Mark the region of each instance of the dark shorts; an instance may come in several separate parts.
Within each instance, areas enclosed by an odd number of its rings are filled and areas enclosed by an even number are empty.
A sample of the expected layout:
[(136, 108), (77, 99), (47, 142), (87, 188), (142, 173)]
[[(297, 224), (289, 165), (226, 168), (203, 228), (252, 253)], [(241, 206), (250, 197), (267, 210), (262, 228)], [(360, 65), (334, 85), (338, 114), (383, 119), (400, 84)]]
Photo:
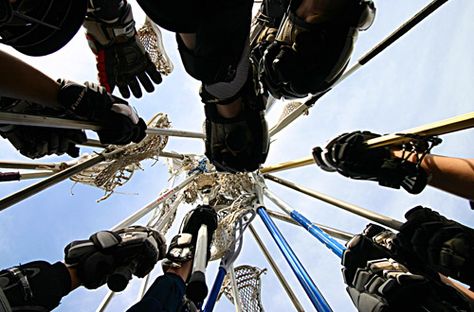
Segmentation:
[(235, 70), (242, 54), (244, 46), (249, 36), (252, 11), (253, 0), (217, 0), (213, 1), (183, 0), (138, 0), (139, 4), (148, 16), (161, 27), (177, 33), (196, 33), (196, 48), (192, 51), (186, 48), (178, 36), (177, 37), (179, 51), (186, 71), (193, 77), (207, 84), (225, 81), (230, 81), (234, 78)]

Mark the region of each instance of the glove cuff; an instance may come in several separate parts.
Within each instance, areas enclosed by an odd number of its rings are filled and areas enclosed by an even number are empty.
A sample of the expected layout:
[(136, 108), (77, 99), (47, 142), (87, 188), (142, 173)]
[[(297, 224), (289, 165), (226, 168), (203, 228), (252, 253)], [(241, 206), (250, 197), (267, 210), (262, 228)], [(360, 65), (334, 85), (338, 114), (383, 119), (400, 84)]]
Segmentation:
[(98, 51), (103, 47), (107, 47), (117, 43), (128, 41), (136, 35), (135, 22), (130, 4), (127, 3), (122, 9), (117, 12), (119, 15), (112, 19), (112, 16), (99, 16), (100, 9), (96, 8), (92, 14), (88, 14), (84, 22), (84, 26), (87, 31), (86, 35), (88, 39), (89, 45), (94, 54), (98, 54)]

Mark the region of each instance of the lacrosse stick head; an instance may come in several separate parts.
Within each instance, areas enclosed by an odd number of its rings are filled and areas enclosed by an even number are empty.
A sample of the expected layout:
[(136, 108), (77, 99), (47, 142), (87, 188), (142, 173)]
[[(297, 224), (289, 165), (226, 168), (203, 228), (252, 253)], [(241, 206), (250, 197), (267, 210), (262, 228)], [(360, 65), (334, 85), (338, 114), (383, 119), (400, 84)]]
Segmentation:
[[(261, 275), (266, 272), (266, 269), (260, 269), (256, 267), (248, 265), (242, 265), (234, 268), (235, 281), (237, 286), (238, 294), (240, 298), (242, 312), (260, 312), (264, 311), (261, 301)], [(236, 301), (232, 289), (232, 281), (229, 273), (227, 274), (224, 280), (219, 297), (224, 294), (234, 305)]]
[(174, 66), (167, 54), (163, 44), (162, 35), (160, 30), (158, 26), (152, 21), (147, 17), (143, 25), (137, 32), (138, 37), (159, 72), (164, 75), (168, 75), (174, 70)]

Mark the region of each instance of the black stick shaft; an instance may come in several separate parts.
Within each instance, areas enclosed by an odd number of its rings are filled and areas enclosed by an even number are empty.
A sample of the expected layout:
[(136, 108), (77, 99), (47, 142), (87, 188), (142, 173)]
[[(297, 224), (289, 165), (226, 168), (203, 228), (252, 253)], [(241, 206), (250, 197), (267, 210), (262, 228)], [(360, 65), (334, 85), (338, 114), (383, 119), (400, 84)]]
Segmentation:
[(73, 166), (57, 173), (52, 176), (32, 185), (25, 188), (4, 198), (0, 199), (0, 211), (1, 211), (19, 202), (36, 194), (41, 191), (62, 181), (104, 160), (106, 158), (102, 155), (98, 155), (82, 163)]
[(423, 20), (431, 14), (448, 1), (449, 0), (434, 0), (420, 11), (414, 16), (403, 24), (385, 39), (368, 52), (361, 58), (358, 61), (359, 64), (364, 65), (377, 55), (379, 54), (388, 47), (408, 32)]

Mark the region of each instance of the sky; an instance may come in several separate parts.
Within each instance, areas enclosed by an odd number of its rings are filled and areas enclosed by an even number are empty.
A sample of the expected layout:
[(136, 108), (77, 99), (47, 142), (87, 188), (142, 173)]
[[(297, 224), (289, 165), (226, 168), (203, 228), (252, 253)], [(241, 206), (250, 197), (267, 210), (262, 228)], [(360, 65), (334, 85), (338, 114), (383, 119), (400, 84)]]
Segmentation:
[[(324, 146), (327, 141), (344, 132), (359, 130), (368, 130), (379, 133), (391, 133), (462, 114), (472, 111), (474, 67), (472, 34), (474, 30), (474, 2), (466, 0), (451, 0), (409, 33), (318, 101), (307, 116), (302, 117), (274, 138), (266, 165), (309, 156), (314, 145)], [(63, 247), (72, 240), (83, 239), (99, 230), (108, 229), (155, 198), (168, 183), (167, 163), (144, 161), (144, 171), (137, 171), (131, 181), (106, 200), (96, 204), (103, 192), (92, 187), (65, 181), (37, 195), (0, 212), (0, 267), (4, 268), (38, 259), (54, 262), (63, 259)], [(334, 173), (325, 172), (313, 165), (308, 167), (289, 170), (276, 175), (339, 199), (402, 220), (405, 212), (416, 205), (431, 207), (446, 216), (473, 227), (474, 221), (467, 201), (429, 187), (418, 195), (411, 195), (402, 190), (383, 188), (372, 182), (351, 180)], [(167, 112), (174, 128), (201, 132), (204, 116), (198, 93), (199, 83), (186, 75), (179, 59), (173, 34), (164, 31), (165, 47), (175, 66), (174, 72), (163, 80), (154, 93), (130, 101), (146, 120), (158, 112)], [(301, 228), (275, 221), (335, 312), (356, 311), (345, 291), (338, 258)], [(40, 58), (25, 57), (6, 47), (0, 48), (22, 58), (53, 78), (65, 77), (79, 82), (96, 79), (95, 63), (82, 31), (62, 50), (49, 56)], [(311, 220), (354, 233), (361, 232), (369, 221), (271, 182), (267, 182), (269, 189)], [(378, 0), (376, 20), (369, 30), (360, 33), (352, 58), (352, 63), (429, 2), (418, 0), (382, 1)], [(236, 264), (249, 264), (269, 269), (262, 279), (262, 301), (266, 311), (293, 311), (292, 305), (249, 233), (245, 235), (244, 248)], [(253, 223), (306, 310), (315, 310), (258, 217)], [(107, 291), (106, 286), (94, 291), (78, 289), (65, 298), (55, 311), (94, 311)], [(472, 139), (473, 129), (442, 136), (443, 143), (432, 151), (436, 154), (459, 157), (473, 157)], [(204, 144), (201, 140), (171, 138), (165, 150), (187, 153), (204, 153)], [(139, 281), (135, 279), (126, 290), (113, 300), (108, 311), (123, 311), (135, 302)], [(0, 141), (0, 159), (28, 161), (5, 141)], [(23, 188), (34, 181), (1, 183), (0, 198)], [(284, 103), (278, 102), (267, 116), (270, 126), (279, 118)], [(212, 284), (218, 264), (211, 261), (207, 275), (208, 285)], [(225, 298), (216, 305), (216, 311), (232, 311), (232, 307)], [(144, 20), (144, 15), (131, 0), (137, 24)], [(49, 156), (38, 161), (44, 162), (65, 161), (67, 157)], [(153, 276), (162, 273), (158, 264)], [(271, 203), (266, 202), (269, 209), (278, 210)], [(178, 231), (175, 226), (169, 232), (171, 236)], [(183, 213), (190, 207), (185, 207), (179, 211)], [(92, 152), (85, 148), (80, 152)]]

